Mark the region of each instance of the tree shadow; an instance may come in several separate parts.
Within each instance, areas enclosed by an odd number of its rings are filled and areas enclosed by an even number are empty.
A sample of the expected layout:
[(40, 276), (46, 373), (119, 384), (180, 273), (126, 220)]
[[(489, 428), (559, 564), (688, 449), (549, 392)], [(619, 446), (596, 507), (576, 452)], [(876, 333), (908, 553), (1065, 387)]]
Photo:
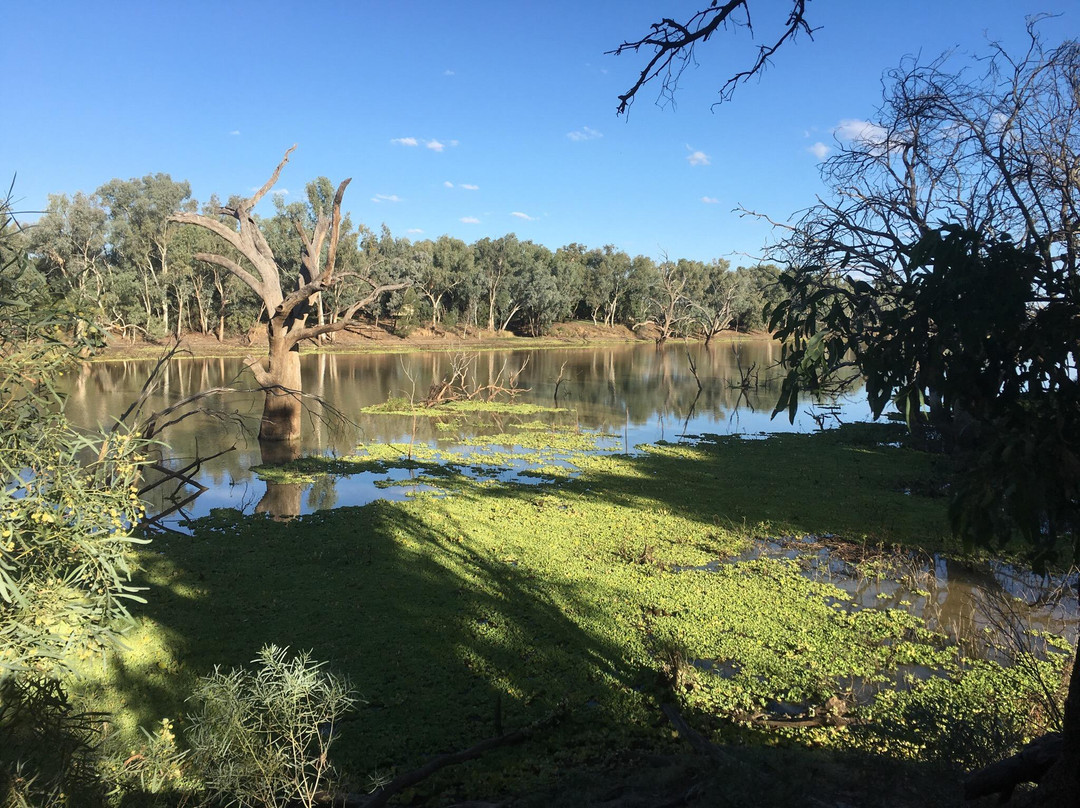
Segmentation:
[[(844, 771), (858, 773), (860, 787), (873, 787), (875, 767), (902, 779), (914, 772), (940, 789), (941, 771), (870, 756), (814, 751), (794, 743), (786, 750), (735, 751), (738, 762), (724, 776), (744, 778), (738, 790), (715, 781), (716, 770), (705, 771), (660, 715), (658, 701), (670, 697), (644, 644), (635, 591), (610, 590), (627, 608), (599, 602), (587, 579), (564, 577), (559, 557), (521, 553), (487, 538), (506, 530), (501, 504), (526, 523), (523, 540), (543, 549), (549, 509), (572, 512), (581, 500), (600, 500), (631, 519), (663, 507), (701, 526), (694, 539), (707, 553), (718, 546), (713, 530), (845, 533), (868, 542), (940, 533), (945, 513), (940, 499), (920, 502), (902, 489), (905, 476), (932, 472), (921, 457), (899, 459), (902, 450), (883, 445), (882, 431), (785, 436), (764, 442), (708, 437), (694, 445), (664, 446), (607, 464), (600, 457), (578, 477), (550, 487), (463, 479), (444, 480), (446, 495), (460, 500), (453, 511), (428, 494), (406, 507), (384, 501), (320, 512), (286, 522), (221, 510), (196, 523), (192, 536), (161, 536), (143, 556), (142, 582), (151, 587), (132, 652), (114, 665), (110, 681), (140, 725), (182, 715), (193, 680), (216, 666), (246, 666), (265, 642), (309, 651), (333, 671), (349, 677), (364, 701), (344, 725), (335, 756), (343, 770), (360, 776), (411, 769), (431, 757), (536, 721), (566, 705), (567, 719), (523, 750), (497, 750), (457, 771), (440, 774), (406, 797), (416, 803), (520, 794), (521, 804), (662, 804), (680, 787), (707, 781), (727, 790), (727, 798), (700, 792), (685, 804), (738, 804), (739, 795), (758, 794), (760, 804), (786, 804), (791, 788), (764, 787), (740, 768), (783, 774), (784, 767), (827, 782), (829, 790), (845, 794)], [(597, 577), (613, 564), (637, 563), (616, 557), (619, 548), (582, 546), (577, 551), (593, 560)], [(612, 777), (632, 783), (623, 802), (610, 801)], [(745, 744), (778, 740), (739, 730), (731, 737)], [(687, 714), (692, 724), (714, 726), (715, 716)], [(569, 774), (580, 791), (572, 800), (561, 784)], [(643, 795), (655, 786), (668, 795), (650, 803)], [(920, 804), (882, 799), (879, 804)]]
[[(569, 716), (553, 733), (564, 739), (591, 734), (595, 717), (609, 706), (608, 692), (636, 688), (650, 677), (640, 658), (629, 657), (614, 640), (589, 630), (592, 606), (569, 582), (553, 581), (548, 573), (488, 553), (450, 521), (439, 527), (382, 501), (360, 508), (338, 508), (284, 522), (220, 511), (197, 525), (193, 535), (159, 537), (144, 556), (141, 583), (150, 587), (148, 603), (138, 609), (132, 652), (113, 658), (106, 680), (120, 694), (125, 710), (139, 725), (148, 726), (164, 717), (182, 717), (194, 677), (220, 667), (246, 666), (266, 642), (309, 651), (336, 673), (348, 676), (364, 701), (343, 726), (338, 758), (344, 770), (364, 775), (420, 765), (428, 756), (470, 746), (478, 740), (534, 722), (566, 706)], [(523, 764), (505, 768), (508, 783)]]

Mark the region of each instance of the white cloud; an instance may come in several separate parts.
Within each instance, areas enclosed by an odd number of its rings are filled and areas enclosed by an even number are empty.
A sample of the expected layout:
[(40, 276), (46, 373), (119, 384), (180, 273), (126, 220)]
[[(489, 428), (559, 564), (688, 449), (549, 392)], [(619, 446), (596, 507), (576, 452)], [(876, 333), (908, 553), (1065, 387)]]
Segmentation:
[(443, 75), (447, 76), (451, 76), (455, 75), (455, 71), (451, 69), (447, 69), (443, 71)]
[(433, 139), (426, 142), (426, 146), (427, 148), (440, 153), (445, 149), (445, 145), (437, 140)]
[(840, 141), (852, 141), (870, 144), (882, 144), (888, 139), (888, 132), (883, 127), (864, 120), (856, 119), (842, 119), (832, 132)]
[(459, 220), (463, 223), (470, 224), (479, 224), (480, 220), (475, 217), (463, 217)]
[(406, 231), (409, 234), (422, 234), (424, 233), (423, 229), (417, 228), (411, 228)]
[(452, 147), (456, 147), (459, 145), (459, 141), (455, 139), (453, 139), (449, 141), (449, 145)]
[(241, 134), (240, 130), (231, 130), (228, 134), (231, 136), (238, 136)]
[(706, 204), (718, 204), (719, 202), (718, 198), (714, 197), (706, 196), (701, 197), (701, 201)]
[(526, 221), (536, 221), (538, 218), (530, 216), (523, 212), (517, 211), (513, 211), (510, 215)]
[(807, 151), (814, 155), (819, 161), (825, 159), (832, 149), (822, 142), (818, 141), (811, 146), (807, 148)]
[(577, 142), (602, 138), (602, 133), (585, 125), (582, 129), (569, 132), (566, 136), (571, 140)]
[(404, 137), (402, 138), (393, 138), (390, 142), (396, 145), (410, 146), (414, 147), (418, 145), (418, 140), (414, 137)]
[(391, 195), (381, 194), (376, 194), (372, 199), (373, 202), (380, 202), (384, 201), (396, 203), (402, 201), (400, 197), (395, 194)]
[(691, 152), (686, 158), (691, 166), (707, 166), (711, 164), (711, 161), (708, 155), (702, 151), (693, 149), (687, 144), (686, 149)]
[(461, 183), (460, 187), (467, 190), (479, 190), (479, 186), (472, 184)]
[(443, 185), (447, 188), (453, 188), (454, 186), (453, 182), (448, 181), (444, 181)]

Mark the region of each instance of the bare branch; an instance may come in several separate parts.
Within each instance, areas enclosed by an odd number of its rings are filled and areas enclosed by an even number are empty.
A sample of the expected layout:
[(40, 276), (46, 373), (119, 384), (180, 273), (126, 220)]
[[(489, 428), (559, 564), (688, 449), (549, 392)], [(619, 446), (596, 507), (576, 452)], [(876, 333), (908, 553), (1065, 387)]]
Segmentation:
[(261, 298), (265, 298), (265, 289), (261, 281), (257, 279), (235, 262), (228, 258), (217, 254), (199, 252), (192, 255), (195, 259), (209, 263), (215, 264), (227, 270), (251, 288)]
[[(144, 437), (148, 439), (161, 432), (168, 427), (180, 422), (193, 415), (200, 414), (206, 414), (204, 410), (194, 409), (175, 415), (179, 410), (214, 395), (239, 392), (236, 388), (228, 387), (217, 387), (206, 389), (180, 400), (161, 410), (156, 411), (146, 418), (141, 429)], [(168, 418), (171, 420), (160, 422), (164, 418)]]
[[(358, 311), (374, 302), (384, 294), (411, 286), (411, 282), (400, 282), (396, 283), (379, 285), (366, 296), (335, 315), (334, 321), (320, 325), (298, 329), (288, 333), (288, 344), (294, 345), (304, 340), (313, 339), (324, 334), (337, 332), (348, 328), (352, 319)], [(302, 291), (313, 288), (317, 284), (309, 284), (289, 297), (298, 296)], [(321, 289), (315, 288), (309, 294), (313, 294)]]
[(801, 32), (812, 40), (814, 31), (805, 20), (805, 6), (806, 0), (796, 0), (781, 36), (772, 45), (760, 47), (756, 61), (750, 69), (738, 72), (728, 79), (720, 90), (721, 101), (730, 99), (736, 87), (740, 82), (744, 83), (754, 76), (765, 71), (773, 54), (788, 40), (795, 38)]
[(341, 218), (341, 208), (343, 195), (347, 187), (351, 182), (351, 178), (347, 178), (341, 182), (337, 190), (333, 201), (330, 240), (327, 257), (323, 272), (324, 278), (324, 283), (328, 285), (332, 279), (340, 234)]
[(290, 154), (297, 148), (297, 144), (289, 148), (269, 179), (266, 182), (255, 194), (243, 203), (243, 209), (250, 212), (254, 207), (262, 198), (276, 183), (284, 166), (288, 162)]
[[(201, 214), (186, 212), (177, 212), (170, 215), (169, 221), (184, 224), (191, 224), (211, 231), (225, 240), (239, 252), (246, 253), (246, 246), (238, 232), (212, 217)], [(221, 207), (218, 212), (223, 215), (237, 216), (237, 212), (230, 208)]]
[[(707, 8), (695, 12), (684, 25), (666, 17), (652, 24), (650, 33), (636, 40), (626, 41), (607, 54), (618, 56), (627, 51), (637, 52), (643, 47), (652, 48), (654, 52), (631, 88), (620, 96), (616, 114), (626, 114), (641, 87), (659, 77), (661, 84), (660, 99), (672, 100), (680, 78), (687, 66), (694, 61), (694, 49), (698, 43), (707, 41), (718, 28), (727, 26), (729, 22), (736, 27), (744, 27), (753, 32), (749, 10), (749, 0), (729, 0), (721, 5), (718, 0), (713, 0)], [(754, 64), (748, 69), (740, 71), (727, 80), (720, 90), (721, 102), (730, 98), (736, 86), (763, 72), (767, 67), (771, 58), (784, 43), (803, 33), (812, 39), (814, 31), (805, 20), (806, 0), (791, 0), (792, 5), (786, 22), (777, 39), (770, 45), (761, 46)], [(732, 15), (740, 9), (746, 17), (742, 20), (733, 19)]]

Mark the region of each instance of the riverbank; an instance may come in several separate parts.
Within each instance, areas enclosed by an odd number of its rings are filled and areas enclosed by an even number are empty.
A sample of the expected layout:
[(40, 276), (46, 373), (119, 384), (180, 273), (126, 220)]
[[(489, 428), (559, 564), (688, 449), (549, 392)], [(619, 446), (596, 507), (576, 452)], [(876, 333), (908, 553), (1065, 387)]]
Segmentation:
[[(356, 331), (338, 332), (333, 340), (319, 344), (307, 343), (301, 346), (301, 353), (399, 353), (417, 351), (447, 351), (530, 350), (572, 346), (655, 342), (657, 331), (649, 325), (635, 330), (622, 326), (611, 327), (578, 321), (556, 324), (542, 337), (518, 336), (506, 331), (489, 331), (466, 327), (447, 329), (416, 328), (408, 337), (400, 337), (383, 328), (367, 324)], [(214, 336), (194, 333), (186, 334), (181, 340), (181, 356), (196, 358), (240, 357), (266, 353), (261, 331), (251, 339), (234, 335), (219, 341)], [(95, 359), (99, 361), (146, 360), (159, 358), (172, 343), (168, 341), (150, 342), (139, 340), (132, 342), (114, 335)], [(770, 340), (769, 334), (730, 331), (713, 338), (718, 344), (737, 340)]]
[[(906, 447), (902, 427), (863, 424), (812, 435), (782, 435), (760, 440), (713, 436), (678, 444), (662, 443), (632, 455), (598, 445), (582, 452), (583, 432), (558, 430), (531, 415), (496, 419), (502, 430), (451, 463), (411, 446), (367, 445), (350, 457), (306, 459), (299, 480), (266, 472), (270, 485), (332, 485), (353, 475), (378, 473), (384, 485), (415, 491), (407, 500), (327, 510), (287, 521), (222, 509), (192, 525), (192, 536), (159, 536), (140, 556), (148, 603), (138, 608), (129, 651), (115, 657), (105, 677), (89, 687), (137, 748), (137, 728), (171, 717), (182, 734), (192, 685), (215, 666), (247, 666), (265, 642), (310, 652), (353, 683), (363, 700), (341, 730), (333, 754), (351, 789), (419, 767), (432, 757), (551, 718), (525, 741), (444, 771), (402, 794), (402, 804), (439, 806), (475, 799), (513, 806), (802, 805), (810, 788), (821, 805), (946, 806), (959, 801), (959, 772), (993, 759), (1040, 730), (1047, 711), (1036, 708), (1062, 668), (1063, 654), (1012, 668), (967, 652), (912, 607), (948, 602), (925, 581), (912, 583), (910, 596), (891, 584), (863, 604), (836, 578), (809, 575), (806, 560), (830, 546), (847, 548), (854, 580), (895, 577), (881, 563), (898, 546), (908, 552), (952, 548), (936, 458)], [(527, 462), (529, 445), (561, 453), (561, 460), (544, 455), (530, 474), (507, 479), (505, 472)], [(780, 558), (750, 552), (761, 544), (777, 544)], [(716, 754), (692, 751), (698, 734)], [(675, 729), (669, 712), (688, 722)]]

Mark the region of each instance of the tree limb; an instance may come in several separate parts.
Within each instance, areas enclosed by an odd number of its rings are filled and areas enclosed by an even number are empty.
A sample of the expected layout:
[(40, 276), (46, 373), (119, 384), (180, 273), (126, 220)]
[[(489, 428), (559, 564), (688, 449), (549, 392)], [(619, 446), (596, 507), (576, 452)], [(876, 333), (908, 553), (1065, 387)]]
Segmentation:
[(324, 266), (325, 283), (329, 284), (332, 280), (338, 244), (340, 236), (341, 217), (341, 208), (343, 195), (347, 187), (351, 182), (351, 177), (342, 181), (337, 190), (333, 201), (330, 240), (326, 262)]
[(1018, 784), (1029, 782), (1038, 782), (1062, 754), (1064, 747), (1064, 737), (1058, 733), (1049, 733), (1034, 740), (1018, 753), (1010, 757), (992, 764), (969, 775), (963, 785), (964, 800), (970, 800), (993, 794), (1000, 793), (1006, 800)]
[(200, 252), (193, 255), (195, 259), (215, 264), (227, 270), (250, 287), (261, 299), (265, 298), (264, 286), (261, 282), (231, 259), (220, 255)]
[[(246, 254), (246, 246), (238, 232), (212, 217), (201, 214), (189, 212), (177, 212), (170, 215), (169, 221), (179, 223), (196, 225), (212, 232), (224, 239), (239, 252)], [(229, 208), (220, 208), (219, 213), (236, 217), (236, 212)]]
[[(405, 288), (411, 285), (410, 281), (381, 285), (377, 287), (363, 299), (354, 303), (334, 316), (334, 322), (325, 323), (321, 325), (294, 330), (288, 336), (288, 344), (293, 345), (305, 340), (315, 338), (323, 334), (336, 332), (347, 328), (355, 314), (362, 308), (372, 303), (385, 293)], [(319, 282), (318, 280), (312, 284), (308, 284), (289, 298), (299, 295), (303, 291), (312, 287), (311, 295), (322, 288), (315, 288)]]
[[(626, 114), (641, 87), (662, 75), (660, 97), (671, 99), (684, 70), (694, 59), (694, 49), (697, 43), (707, 41), (716, 30), (729, 22), (753, 31), (749, 10), (749, 0), (730, 0), (722, 4), (717, 0), (712, 0), (708, 8), (696, 11), (684, 25), (666, 17), (652, 24), (650, 33), (636, 40), (626, 41), (606, 54), (617, 56), (631, 50), (636, 53), (646, 45), (655, 51), (631, 88), (620, 96), (616, 114)], [(729, 99), (737, 85), (764, 71), (775, 52), (786, 42), (802, 32), (813, 39), (813, 30), (805, 20), (806, 0), (791, 0), (791, 9), (784, 27), (773, 44), (760, 46), (755, 62), (750, 68), (736, 73), (727, 80), (720, 90), (721, 101)], [(745, 15), (745, 21), (734, 21), (731, 14), (741, 9)]]
[(243, 203), (243, 209), (250, 212), (254, 207), (262, 198), (276, 183), (284, 166), (288, 162), (290, 154), (297, 148), (297, 144), (289, 148), (271, 176), (257, 192)]

